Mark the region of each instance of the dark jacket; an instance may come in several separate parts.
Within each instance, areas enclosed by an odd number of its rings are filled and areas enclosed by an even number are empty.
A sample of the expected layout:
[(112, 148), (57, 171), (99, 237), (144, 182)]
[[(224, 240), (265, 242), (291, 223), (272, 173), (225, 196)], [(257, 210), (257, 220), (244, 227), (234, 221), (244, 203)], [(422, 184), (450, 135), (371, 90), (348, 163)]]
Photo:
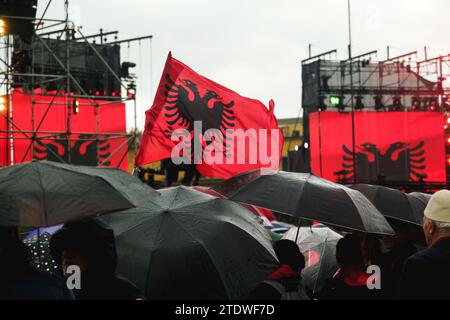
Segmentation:
[(446, 238), (438, 242), (429, 248), (419, 252), (407, 259), (403, 270), (403, 274), (399, 285), (398, 294), (398, 298), (403, 299), (441, 299), (450, 300), (450, 238)]
[(71, 291), (67, 289), (65, 282), (62, 278), (56, 275), (39, 271), (31, 267), (29, 260), (29, 251), (28, 247), (19, 241), (12, 241), (7, 244), (2, 244), (0, 251), (0, 300), (73, 300), (74, 297)]
[(275, 272), (270, 275), (251, 292), (248, 298), (250, 300), (281, 300), (284, 293), (294, 293), (295, 299), (300, 300), (309, 300), (309, 296), (307, 295), (306, 291), (302, 285), (300, 274), (295, 272), (288, 265), (281, 265)]
[(380, 254), (377, 258), (372, 261), (372, 263), (379, 266), (381, 271), (381, 288), (382, 294), (384, 299), (394, 299), (396, 296), (397, 290), (402, 273), (405, 262), (410, 256), (414, 255), (417, 251), (416, 247), (410, 242), (404, 242), (395, 247), (390, 251), (386, 253)]
[(318, 300), (377, 300), (382, 299), (382, 293), (378, 290), (375, 289), (371, 290), (367, 287), (367, 282), (369, 275), (363, 272), (359, 271), (353, 274), (352, 278), (345, 277), (339, 274), (332, 279), (331, 278), (317, 296)]
[(73, 291), (77, 300), (131, 300), (142, 299), (143, 295), (135, 285), (123, 277), (116, 274), (117, 258), (114, 235), (113, 231), (105, 225), (95, 220), (85, 220), (66, 225), (51, 237), (50, 245), (52, 256), (60, 267), (61, 265), (62, 253), (65, 249), (69, 249), (77, 251), (87, 259), (89, 268), (81, 273), (81, 289), (74, 289)]

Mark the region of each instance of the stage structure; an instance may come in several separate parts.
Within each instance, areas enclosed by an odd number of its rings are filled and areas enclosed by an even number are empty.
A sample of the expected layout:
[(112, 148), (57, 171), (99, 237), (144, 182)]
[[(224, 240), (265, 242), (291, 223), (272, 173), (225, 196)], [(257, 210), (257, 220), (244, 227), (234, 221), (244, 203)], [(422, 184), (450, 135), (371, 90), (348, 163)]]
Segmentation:
[[(45, 159), (67, 163), (100, 166), (111, 166), (128, 170), (127, 156), (130, 148), (135, 148), (139, 138), (137, 129), (136, 104), (137, 76), (130, 71), (137, 64), (127, 61), (121, 61), (121, 45), (139, 44), (143, 41), (151, 41), (152, 35), (142, 37), (118, 40), (118, 31), (104, 32), (100, 30), (99, 34), (83, 35), (82, 26), (75, 25), (69, 18), (69, 1), (65, 0), (65, 20), (46, 18), (46, 11), (53, 2), (48, 0), (42, 17), (36, 17), (37, 0), (10, 0), (0, 2), (0, 166), (7, 166), (35, 159), (40, 160)], [(126, 119), (126, 108), (130, 108), (134, 115), (134, 130), (127, 134)]]
[[(448, 127), (450, 123), (449, 113), (450, 109), (450, 91), (446, 85), (447, 78), (450, 74), (450, 55), (431, 58), (419, 61), (417, 52), (411, 52), (395, 57), (389, 57), (381, 61), (377, 61), (377, 51), (373, 51), (344, 60), (336, 59), (337, 49), (302, 60), (302, 99), (304, 134), (304, 146), (302, 150), (310, 169), (317, 174), (323, 173), (325, 164), (317, 156), (321, 154), (318, 149), (328, 152), (322, 144), (325, 140), (329, 147), (329, 136), (323, 136), (332, 133), (326, 126), (333, 122), (331, 119), (340, 119), (341, 129), (346, 131), (346, 142), (334, 139), (339, 146), (336, 150), (342, 150), (345, 144), (345, 168), (333, 172), (334, 178), (327, 172), (327, 178), (346, 183), (364, 182), (396, 186), (417, 185), (422, 189), (424, 184), (444, 187), (450, 172), (450, 134)], [(415, 176), (404, 175), (402, 179), (398, 176), (390, 176), (385, 169), (372, 167), (371, 172), (366, 172), (359, 167), (359, 162), (361, 144), (372, 142), (361, 140), (362, 130), (376, 130), (389, 132), (385, 127), (398, 125), (406, 131), (421, 130), (414, 120), (420, 115), (425, 118), (428, 113), (433, 117), (433, 125), (438, 127), (433, 130), (434, 138), (442, 140), (442, 145), (433, 157), (439, 157), (442, 166), (447, 165), (447, 178), (440, 174), (431, 174), (432, 177), (438, 177), (438, 181), (432, 181), (422, 172)], [(362, 113), (384, 113), (383, 117), (362, 116)], [(370, 119), (380, 124), (382, 118), (385, 122), (377, 127), (364, 122)], [(411, 116), (399, 116), (398, 113), (417, 113), (415, 118)], [(406, 136), (399, 137), (391, 136), (392, 143), (397, 142)], [(395, 123), (394, 119), (402, 119), (403, 123)], [(390, 144), (387, 138), (383, 143)], [(384, 151), (378, 150), (382, 156)], [(424, 136), (424, 140), (430, 138)], [(440, 131), (442, 135), (439, 139)]]

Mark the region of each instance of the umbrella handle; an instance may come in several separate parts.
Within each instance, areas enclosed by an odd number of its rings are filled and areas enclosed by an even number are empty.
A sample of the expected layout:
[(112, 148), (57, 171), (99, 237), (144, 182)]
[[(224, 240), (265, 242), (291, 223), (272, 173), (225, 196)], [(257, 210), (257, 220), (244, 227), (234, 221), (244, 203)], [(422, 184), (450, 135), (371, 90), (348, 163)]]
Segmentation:
[(296, 245), (297, 244), (299, 233), (301, 225), (302, 220), (303, 219), (299, 218), (297, 231), (295, 241)]

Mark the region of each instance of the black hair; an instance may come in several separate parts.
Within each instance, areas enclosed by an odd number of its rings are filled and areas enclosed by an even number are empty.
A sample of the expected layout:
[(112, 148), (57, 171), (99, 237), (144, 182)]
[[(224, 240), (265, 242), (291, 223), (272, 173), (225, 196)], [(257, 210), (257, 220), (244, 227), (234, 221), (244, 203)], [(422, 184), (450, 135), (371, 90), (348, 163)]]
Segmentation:
[(350, 266), (357, 267), (364, 267), (364, 261), (361, 248), (360, 242), (357, 236), (353, 234), (348, 234), (343, 238), (338, 241), (336, 248), (336, 259), (338, 263), (341, 267), (346, 267)]
[(282, 239), (274, 243), (274, 250), (280, 263), (290, 265), (294, 270), (299, 272), (304, 269), (305, 265), (305, 259), (298, 246), (295, 242), (286, 239)]

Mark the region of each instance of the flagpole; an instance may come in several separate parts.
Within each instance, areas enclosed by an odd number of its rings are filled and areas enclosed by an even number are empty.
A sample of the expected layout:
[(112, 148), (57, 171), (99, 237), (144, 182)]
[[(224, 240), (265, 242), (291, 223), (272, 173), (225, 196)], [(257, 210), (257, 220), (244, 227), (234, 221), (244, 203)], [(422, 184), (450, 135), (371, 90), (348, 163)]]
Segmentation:
[(348, 29), (349, 41), (348, 50), (350, 65), (350, 81), (351, 103), (351, 110), (352, 132), (352, 146), (353, 168), (353, 182), (357, 184), (356, 167), (357, 167), (356, 160), (356, 152), (355, 129), (355, 116), (354, 103), (353, 80), (353, 74), (352, 51), (352, 43), (351, 20), (351, 11), (350, 0), (347, 0), (348, 10)]

